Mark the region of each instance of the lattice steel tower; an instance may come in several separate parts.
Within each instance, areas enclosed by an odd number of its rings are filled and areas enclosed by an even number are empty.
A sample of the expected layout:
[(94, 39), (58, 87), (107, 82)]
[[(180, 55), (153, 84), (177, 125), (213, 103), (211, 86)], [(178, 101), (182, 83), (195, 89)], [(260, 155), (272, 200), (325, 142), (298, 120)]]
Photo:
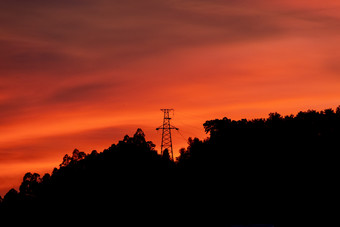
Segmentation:
[(172, 160), (173, 160), (173, 151), (171, 134), (171, 130), (173, 129), (178, 130), (178, 128), (171, 125), (170, 122), (171, 118), (170, 117), (170, 111), (174, 111), (174, 109), (161, 109), (162, 112), (164, 112), (164, 116), (163, 123), (164, 124), (159, 127), (155, 129), (157, 130), (162, 129), (162, 135), (161, 152), (162, 156), (165, 149), (168, 149), (169, 154)]

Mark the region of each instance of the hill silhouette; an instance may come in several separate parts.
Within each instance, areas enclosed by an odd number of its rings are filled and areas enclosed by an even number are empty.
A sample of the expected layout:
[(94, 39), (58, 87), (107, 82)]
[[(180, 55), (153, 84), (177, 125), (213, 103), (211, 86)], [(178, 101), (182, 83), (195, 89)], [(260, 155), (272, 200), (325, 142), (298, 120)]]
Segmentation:
[(215, 223), (222, 223), (226, 226), (236, 226), (231, 223), (278, 223), (274, 226), (281, 226), (297, 218), (301, 220), (317, 220), (318, 216), (314, 215), (319, 206), (328, 207), (326, 201), (332, 201), (338, 177), (338, 143), (340, 136), (340, 105), (336, 110), (328, 109), (319, 112), (314, 110), (302, 111), (295, 116), (282, 116), (277, 113), (270, 113), (268, 118), (248, 120), (244, 119), (236, 121), (226, 118), (207, 121), (203, 125), (209, 136), (206, 140), (188, 138), (188, 148), (182, 148), (176, 161), (170, 160), (167, 152), (162, 156), (158, 154), (153, 143), (145, 139), (144, 132), (139, 128), (131, 138), (127, 134), (122, 140), (100, 153), (94, 150), (89, 155), (75, 149), (71, 155), (66, 154), (59, 167), (54, 169), (52, 174), (41, 175), (28, 172), (24, 176), (18, 192), (12, 188), (0, 201), (0, 213), (7, 217), (22, 215), (30, 217), (35, 216), (48, 217), (53, 220), (66, 220), (84, 224), (90, 221), (105, 223), (109, 220), (114, 223), (123, 222), (127, 225), (138, 223), (154, 224), (160, 226), (170, 225), (183, 226), (191, 226), (204, 223), (211, 225)]

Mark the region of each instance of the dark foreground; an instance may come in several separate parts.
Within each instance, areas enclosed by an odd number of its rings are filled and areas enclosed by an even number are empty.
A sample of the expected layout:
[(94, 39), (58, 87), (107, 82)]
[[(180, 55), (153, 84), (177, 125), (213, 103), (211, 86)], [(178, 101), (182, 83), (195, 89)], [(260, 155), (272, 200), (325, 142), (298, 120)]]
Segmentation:
[[(125, 136), (123, 140), (100, 153), (94, 151), (89, 154), (75, 150), (72, 155), (66, 155), (59, 167), (54, 169), (52, 174), (41, 175), (28, 173), (24, 177), (19, 192), (12, 188), (0, 202), (0, 215), (2, 220), (9, 219), (14, 223), (36, 220), (48, 220), (47, 224), (53, 222), (61, 222), (78, 224), (101, 223), (120, 226), (143, 225), (166, 226), (245, 226), (249, 227), (290, 226), (303, 226), (307, 223), (319, 223), (323, 225), (329, 221), (335, 220), (336, 213), (330, 204), (336, 203), (337, 183), (339, 178), (338, 159), (340, 131), (340, 107), (335, 111), (329, 109), (321, 112), (313, 111), (301, 112), (294, 116), (283, 117), (276, 113), (272, 114), (266, 119), (233, 121), (227, 118), (209, 121), (204, 124), (205, 130), (211, 135), (207, 140), (189, 139), (189, 147), (181, 150), (181, 154), (175, 162), (170, 160), (167, 152), (162, 156), (155, 151), (153, 143), (145, 140), (145, 135), (139, 128), (133, 137)], [(273, 223), (266, 225), (250, 225), (249, 223)], [(236, 223), (248, 223), (241, 225)]]

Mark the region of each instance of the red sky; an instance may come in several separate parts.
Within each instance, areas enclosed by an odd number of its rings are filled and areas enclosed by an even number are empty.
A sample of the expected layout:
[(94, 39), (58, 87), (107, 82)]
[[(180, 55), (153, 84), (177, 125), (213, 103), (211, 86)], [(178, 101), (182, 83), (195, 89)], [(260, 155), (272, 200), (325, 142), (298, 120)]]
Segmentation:
[(175, 108), (173, 124), (181, 129), (181, 134), (174, 132), (174, 143), (176, 154), (179, 148), (186, 146), (186, 140), (189, 136), (202, 138), (206, 137), (202, 125), (205, 121), (226, 116), (233, 119), (264, 117), (276, 111), (282, 114), (296, 114), (298, 110), (334, 108), (340, 104), (340, 2), (331, 0), (279, 0), (275, 1), (263, 0), (166, 0), (121, 1), (117, 0), (57, 0), (13, 0), (0, 2), (0, 195), (4, 195), (11, 187), (18, 188), (24, 174), (29, 171), (43, 174), (58, 166), (66, 153), (70, 154), (75, 147), (88, 153), (94, 149), (101, 151), (121, 139), (126, 134), (132, 135), (139, 126), (144, 130), (148, 139), (155, 142), (159, 151), (161, 134), (154, 129), (163, 123), (160, 108)]

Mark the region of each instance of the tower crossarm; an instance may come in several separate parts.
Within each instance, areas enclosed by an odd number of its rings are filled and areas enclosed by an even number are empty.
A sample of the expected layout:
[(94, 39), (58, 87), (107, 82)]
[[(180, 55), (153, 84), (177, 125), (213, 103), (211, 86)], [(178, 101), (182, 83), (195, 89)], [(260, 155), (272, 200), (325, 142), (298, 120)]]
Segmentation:
[[(172, 126), (171, 126), (166, 129), (172, 129), (179, 130), (179, 128)], [(158, 127), (157, 126), (156, 130), (164, 129), (165, 127), (163, 125)]]

